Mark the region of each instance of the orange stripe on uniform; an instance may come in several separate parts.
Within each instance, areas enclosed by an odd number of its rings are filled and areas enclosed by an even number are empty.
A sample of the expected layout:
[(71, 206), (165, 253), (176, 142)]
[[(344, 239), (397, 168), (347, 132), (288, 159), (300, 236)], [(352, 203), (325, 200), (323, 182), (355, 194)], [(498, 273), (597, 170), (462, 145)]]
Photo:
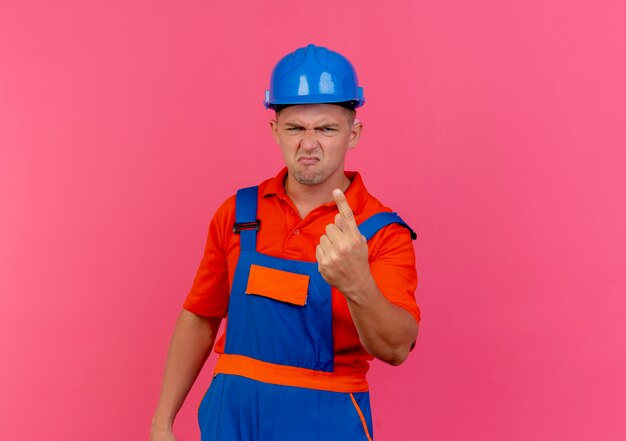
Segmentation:
[(221, 354), (218, 359), (215, 370), (215, 374), (228, 374), (241, 376), (266, 383), (337, 392), (365, 392), (369, 389), (368, 384), (364, 376), (346, 375), (337, 375), (329, 372), (325, 372), (264, 362), (245, 356), (229, 354)]
[(358, 414), (360, 419), (363, 426), (364, 431), (368, 441), (372, 441), (372, 439), (369, 433), (369, 430), (363, 414), (353, 394), (351, 393), (350, 392), (350, 397), (355, 408)]

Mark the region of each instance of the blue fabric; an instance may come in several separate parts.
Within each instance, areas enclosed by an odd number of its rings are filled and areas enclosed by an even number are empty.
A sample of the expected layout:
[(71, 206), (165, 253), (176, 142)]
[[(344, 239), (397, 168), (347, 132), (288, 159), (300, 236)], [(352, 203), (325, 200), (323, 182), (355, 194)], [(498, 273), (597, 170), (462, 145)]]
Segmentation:
[(370, 217), (359, 225), (359, 229), (362, 235), (366, 237), (367, 240), (371, 239), (377, 232), (386, 226), (395, 223), (407, 228), (411, 233), (412, 240), (416, 238), (416, 234), (400, 217), (396, 212), (381, 212)]
[[(203, 441), (367, 441), (367, 436), (358, 412), (352, 401), (349, 393), (343, 393), (269, 384), (234, 375), (218, 374), (214, 379), (199, 408), (198, 415)], [(372, 423), (368, 392), (352, 393), (364, 417), (371, 437), (372, 435)]]
[[(254, 186), (238, 190), (236, 198), (237, 204), (236, 202), (235, 223), (250, 223), (256, 221), (258, 192), (258, 187)], [(254, 251), (256, 248), (256, 231), (253, 229), (249, 229), (240, 231), (241, 241), (241, 249)]]
[[(332, 322), (331, 287), (318, 272), (317, 263), (277, 258), (256, 252), (256, 230), (241, 230), (241, 249), (230, 296), (225, 348), (224, 353), (241, 355), (271, 363), (333, 373), (334, 364)], [(269, 384), (234, 375), (220, 374), (215, 377), (199, 409), (199, 417), (203, 441), (325, 441), (366, 440), (367, 436), (350, 394), (279, 385)], [(255, 294), (246, 294), (252, 264), (286, 272), (309, 276), (306, 305), (300, 306)], [(256, 221), (258, 193), (257, 186), (237, 191), (236, 210), (236, 223), (247, 223)], [(378, 213), (359, 225), (361, 233), (368, 239), (385, 226), (396, 223), (410, 229), (396, 213)], [(371, 436), (372, 430), (368, 392), (353, 393), (364, 416)]]
[[(267, 362), (328, 372), (333, 372), (333, 353), (331, 288), (318, 272), (316, 263), (277, 258), (250, 251), (241, 251), (230, 297), (225, 353), (243, 355)], [(298, 274), (310, 276), (306, 306), (300, 306), (257, 295), (247, 295), (246, 291), (251, 264)]]

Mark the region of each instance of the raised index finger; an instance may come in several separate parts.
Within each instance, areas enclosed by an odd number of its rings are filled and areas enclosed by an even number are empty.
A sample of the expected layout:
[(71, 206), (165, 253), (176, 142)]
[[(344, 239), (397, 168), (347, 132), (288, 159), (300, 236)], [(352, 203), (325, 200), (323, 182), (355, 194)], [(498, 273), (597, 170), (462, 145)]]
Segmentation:
[(332, 194), (335, 201), (337, 205), (339, 212), (349, 227), (353, 229), (356, 228), (356, 224), (353, 212), (346, 198), (344, 193), (339, 189), (335, 189)]

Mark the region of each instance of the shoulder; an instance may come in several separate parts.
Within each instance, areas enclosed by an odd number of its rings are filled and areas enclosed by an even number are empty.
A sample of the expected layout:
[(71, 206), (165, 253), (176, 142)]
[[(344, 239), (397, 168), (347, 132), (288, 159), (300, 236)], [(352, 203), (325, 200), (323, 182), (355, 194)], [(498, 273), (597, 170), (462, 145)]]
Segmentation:
[(236, 194), (233, 194), (223, 201), (221, 205), (216, 210), (214, 215), (213, 222), (218, 222), (223, 221), (232, 217), (234, 218), (235, 209), (236, 205)]
[(237, 191), (248, 188), (258, 187), (257, 201), (261, 201), (264, 193), (271, 190), (271, 189), (278, 177), (273, 177), (265, 180), (255, 186), (243, 187), (239, 189), (221, 203), (215, 212), (212, 222), (218, 225), (231, 227), (235, 220), (235, 216), (237, 201)]
[[(387, 223), (379, 229), (372, 237), (369, 241), (370, 253), (370, 258), (378, 255), (397, 252), (401, 256), (406, 257), (413, 254), (412, 233), (409, 229), (399, 223)], [(381, 202), (378, 198), (369, 193), (365, 188), (360, 177), (357, 173), (358, 183), (362, 188), (359, 192), (359, 211), (355, 215), (358, 224), (361, 224), (379, 213), (392, 213), (394, 210)], [(406, 222), (401, 217), (400, 222)]]

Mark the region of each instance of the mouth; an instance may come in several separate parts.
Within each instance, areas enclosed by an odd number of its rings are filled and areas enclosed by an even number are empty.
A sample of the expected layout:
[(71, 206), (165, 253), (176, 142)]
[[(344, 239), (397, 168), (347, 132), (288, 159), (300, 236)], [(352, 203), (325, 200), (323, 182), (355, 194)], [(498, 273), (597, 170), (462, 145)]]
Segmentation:
[(319, 163), (320, 159), (316, 157), (310, 156), (302, 156), (297, 159), (297, 163), (298, 162), (305, 165), (313, 165)]

